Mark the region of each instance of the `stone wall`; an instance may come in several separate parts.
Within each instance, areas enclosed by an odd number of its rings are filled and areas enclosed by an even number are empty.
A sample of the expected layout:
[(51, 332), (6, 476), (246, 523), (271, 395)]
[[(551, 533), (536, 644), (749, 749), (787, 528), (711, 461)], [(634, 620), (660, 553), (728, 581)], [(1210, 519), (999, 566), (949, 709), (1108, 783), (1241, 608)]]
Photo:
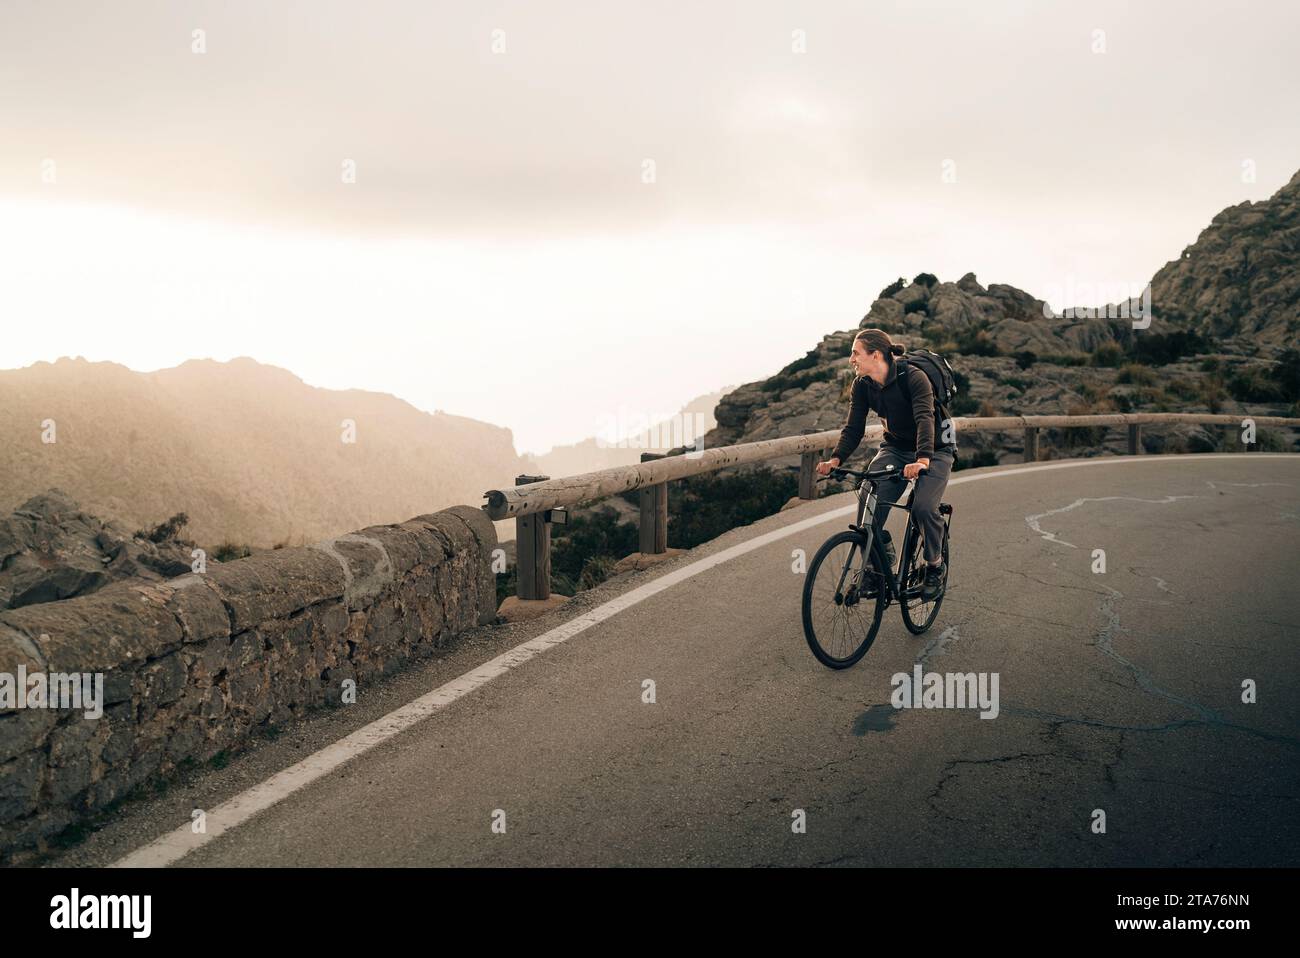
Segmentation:
[(16, 849), (31, 847), (118, 800), (140, 784), (238, 745), (258, 728), (286, 722), (310, 707), (340, 702), (346, 679), (361, 686), (396, 669), (417, 653), (448, 644), (458, 633), (496, 618), (496, 591), (490, 556), (497, 543), (493, 525), (479, 508), (459, 506), (396, 525), (376, 526), (307, 547), (272, 551), (164, 581), (118, 583), (86, 596), (0, 612), (0, 673), (103, 673), (103, 716), (89, 720), (82, 712), (44, 708), (0, 709), (0, 860)]

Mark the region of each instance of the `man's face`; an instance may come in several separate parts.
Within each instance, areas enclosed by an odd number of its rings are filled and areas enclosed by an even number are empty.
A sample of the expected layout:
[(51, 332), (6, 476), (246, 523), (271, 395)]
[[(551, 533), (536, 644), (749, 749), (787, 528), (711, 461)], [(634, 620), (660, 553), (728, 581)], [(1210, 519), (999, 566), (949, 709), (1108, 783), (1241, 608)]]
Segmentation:
[(861, 340), (854, 340), (850, 356), (850, 364), (858, 376), (866, 376), (881, 383), (887, 370), (879, 352), (867, 352)]

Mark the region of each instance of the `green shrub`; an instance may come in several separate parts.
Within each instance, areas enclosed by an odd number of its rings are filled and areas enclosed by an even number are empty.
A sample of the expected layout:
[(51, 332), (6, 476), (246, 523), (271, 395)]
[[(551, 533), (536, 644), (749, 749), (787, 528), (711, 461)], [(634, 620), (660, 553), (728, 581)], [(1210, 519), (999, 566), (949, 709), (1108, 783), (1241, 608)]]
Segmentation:
[(973, 416), (977, 413), (980, 404), (967, 393), (963, 392), (959, 392), (953, 400), (950, 407), (951, 414), (955, 417)]
[(717, 537), (730, 529), (749, 524), (775, 513), (798, 492), (797, 474), (792, 471), (775, 472), (769, 466), (727, 475), (707, 474), (669, 483), (670, 546), (688, 549)]
[(815, 382), (834, 380), (837, 374), (836, 367), (828, 366), (820, 370), (802, 372), (796, 375), (788, 375), (783, 372), (766, 380), (761, 388), (765, 392), (779, 392), (792, 388), (804, 388)]
[(1201, 398), (1211, 414), (1218, 414), (1221, 410), (1227, 394), (1221, 377), (1215, 377), (1202, 382)]
[(1037, 357), (1035, 353), (1029, 350), (1021, 350), (1012, 354), (1019, 368), (1024, 369), (1028, 369), (1037, 361)]
[(139, 538), (144, 538), (156, 544), (160, 544), (168, 540), (185, 541), (178, 538), (180, 531), (189, 521), (187, 513), (182, 512), (174, 515), (164, 522), (158, 525), (151, 531), (140, 530), (134, 534)]
[[(947, 331), (939, 324), (931, 322), (922, 326), (920, 334), (924, 341), (938, 352), (955, 351), (956, 345), (947, 340)], [(945, 348), (945, 343), (949, 343), (949, 347)]]
[(251, 549), (247, 544), (239, 545), (229, 542), (223, 542), (214, 549), (211, 554), (218, 562), (229, 562), (252, 555)]
[(906, 286), (906, 282), (905, 278), (901, 277), (882, 290), (878, 298), (889, 298), (901, 290)]
[[(1067, 448), (1098, 445), (1106, 438), (1107, 426), (1091, 426), (1089, 427), (1078, 427), (1061, 430), (1062, 435), (1061, 444)], [(1086, 400), (1069, 404), (1064, 413), (1069, 416), (1095, 415), (1114, 412), (1113, 402), (1107, 399), (1100, 401)]]
[(1291, 452), (1291, 444), (1287, 438), (1287, 434), (1280, 429), (1260, 429), (1254, 436), (1260, 443), (1260, 448), (1266, 452)]
[(1149, 385), (1155, 383), (1157, 378), (1154, 372), (1147, 367), (1136, 363), (1128, 363), (1121, 367), (1116, 377), (1116, 382), (1122, 384)]
[(1285, 350), (1280, 356), (1278, 365), (1274, 367), (1270, 374), (1279, 387), (1286, 401), (1295, 402), (1300, 401), (1300, 351), (1293, 348)]
[(1200, 334), (1193, 331), (1180, 331), (1164, 334), (1154, 334), (1142, 331), (1135, 331), (1130, 353), (1137, 361), (1153, 365), (1166, 365), (1187, 356), (1210, 351), (1212, 343)]
[(552, 526), (552, 544), (551, 557), (553, 589), (566, 588), (574, 591), (581, 590), (584, 573), (590, 582), (601, 573), (599, 564), (588, 570), (588, 563), (605, 556), (613, 562), (639, 549), (639, 531), (634, 523), (621, 521), (614, 507), (603, 505), (588, 515), (571, 515), (568, 523), (562, 526)]
[(1257, 367), (1240, 369), (1228, 378), (1226, 387), (1231, 396), (1241, 402), (1264, 403), (1282, 402), (1286, 400), (1284, 389), (1269, 372)]
[(1262, 429), (1257, 432), (1257, 439), (1261, 450), (1271, 452), (1290, 452), (1290, 446), (1285, 435), (1281, 431), (1270, 429)]
[(1158, 385), (1142, 385), (1135, 390), (1134, 398), (1137, 404), (1154, 406), (1157, 411), (1165, 411), (1165, 407), (1169, 405), (1169, 398), (1162, 387)]
[(1107, 367), (1111, 368), (1119, 366), (1124, 354), (1119, 344), (1113, 341), (1106, 341), (1099, 345), (1090, 356), (1090, 365), (1097, 367)]
[(1166, 388), (1169, 392), (1181, 399), (1187, 401), (1200, 400), (1204, 393), (1204, 386), (1202, 382), (1179, 378), (1171, 380), (1167, 383)]
[(936, 276), (926, 272), (921, 272), (914, 278), (913, 283), (925, 285), (928, 288), (933, 288), (939, 282)]
[(602, 554), (591, 558), (585, 563), (578, 578), (577, 585), (577, 590), (585, 590), (595, 587), (613, 575), (613, 570), (618, 560), (611, 556)]
[(995, 341), (987, 329), (987, 323), (977, 328), (964, 331), (957, 336), (956, 343), (956, 352), (961, 354), (981, 356), (997, 356), (1002, 354)]

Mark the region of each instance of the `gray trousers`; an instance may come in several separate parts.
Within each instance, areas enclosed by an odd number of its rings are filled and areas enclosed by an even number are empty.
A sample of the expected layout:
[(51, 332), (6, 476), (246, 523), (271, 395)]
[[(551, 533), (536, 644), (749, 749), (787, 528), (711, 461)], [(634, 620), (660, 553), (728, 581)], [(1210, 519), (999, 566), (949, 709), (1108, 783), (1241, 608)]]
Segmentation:
[[(916, 479), (912, 502), (912, 511), (923, 534), (925, 559), (929, 562), (937, 562), (942, 554), (943, 521), (938, 511), (942, 496), (948, 482), (953, 461), (952, 453), (936, 451), (930, 460), (929, 468)], [(883, 506), (879, 502), (897, 502), (907, 485), (904, 481), (891, 480), (877, 484), (878, 502), (874, 524), (878, 532), (883, 530), (883, 525), (889, 513), (897, 511)], [(892, 463), (900, 473), (904, 465), (917, 461), (915, 451), (906, 451), (883, 444), (868, 466), (869, 471), (879, 470)]]

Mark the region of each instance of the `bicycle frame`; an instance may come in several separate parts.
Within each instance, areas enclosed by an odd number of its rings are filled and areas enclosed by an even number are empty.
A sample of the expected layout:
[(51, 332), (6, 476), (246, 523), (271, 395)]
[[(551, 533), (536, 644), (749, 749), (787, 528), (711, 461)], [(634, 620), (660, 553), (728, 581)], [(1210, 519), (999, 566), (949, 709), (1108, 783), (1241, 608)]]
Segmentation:
[[(885, 583), (887, 603), (902, 600), (902, 580), (890, 565), (881, 540), (875, 531), (874, 516), (880, 502), (876, 493), (876, 481), (864, 479), (859, 484), (857, 521), (848, 527), (864, 538), (863, 551), (877, 558), (878, 568), (886, 571), (882, 577)], [(904, 502), (885, 502), (884, 505), (910, 513), (915, 486), (914, 482)], [(900, 478), (889, 481), (904, 481)], [(868, 520), (864, 526), (864, 519)]]

